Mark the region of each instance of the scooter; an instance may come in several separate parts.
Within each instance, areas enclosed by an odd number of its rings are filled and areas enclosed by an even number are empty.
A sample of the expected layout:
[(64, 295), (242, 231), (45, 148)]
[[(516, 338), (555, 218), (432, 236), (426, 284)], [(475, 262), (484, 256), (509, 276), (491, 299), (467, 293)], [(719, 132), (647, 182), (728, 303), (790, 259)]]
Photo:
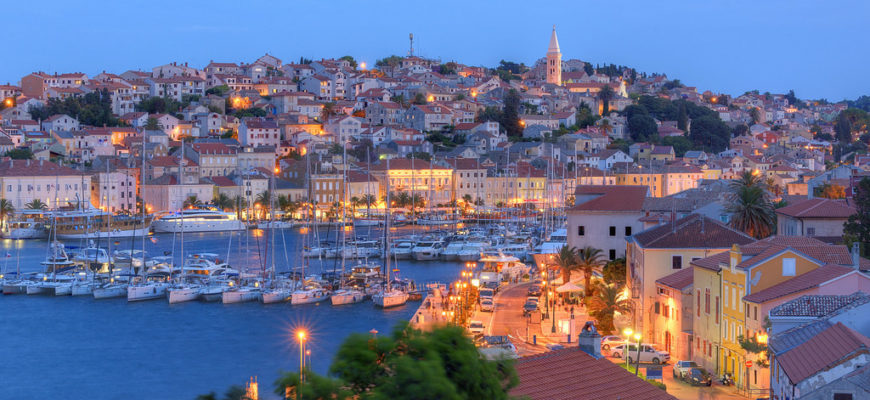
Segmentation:
[(732, 386), (734, 383), (733, 379), (729, 373), (725, 373), (727, 374), (724, 374), (720, 381), (723, 385), (728, 386)]

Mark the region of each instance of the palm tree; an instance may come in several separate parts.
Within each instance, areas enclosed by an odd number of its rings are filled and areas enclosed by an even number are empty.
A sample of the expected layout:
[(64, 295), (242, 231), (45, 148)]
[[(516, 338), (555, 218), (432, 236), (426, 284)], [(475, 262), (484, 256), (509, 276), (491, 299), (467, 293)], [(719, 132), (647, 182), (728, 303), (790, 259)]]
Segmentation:
[(40, 200), (39, 199), (35, 199), (30, 202), (26, 204), (25, 203), (25, 208), (32, 210), (45, 210), (47, 209), (47, 205)]
[(571, 247), (567, 245), (563, 245), (560, 249), (555, 258), (555, 262), (561, 271), (562, 276), (564, 283), (570, 282), (570, 278), (571, 272), (577, 270), (578, 263), (577, 262), (577, 252), (575, 247)]
[(602, 116), (609, 115), (609, 102), (615, 95), (615, 93), (611, 87), (606, 83), (598, 93), (598, 98), (602, 103)]
[(411, 205), (411, 197), (408, 193), (403, 191), (399, 191), (398, 193), (394, 193), (392, 197), (393, 201), (394, 201), (396, 206), (401, 207), (406, 207)]
[(235, 210), (237, 214), (237, 218), (241, 220), (242, 219), (242, 215), (241, 214), (243, 210), (247, 208), (247, 202), (243, 196), (239, 195), (237, 195), (233, 200), (233, 207)]
[(349, 202), (351, 207), (351, 214), (355, 214), (356, 210), (362, 203), (361, 199), (356, 196), (352, 196), (354, 197), (351, 197)]
[(582, 270), (584, 274), (584, 283), (585, 295), (588, 296), (592, 295), (591, 278), (594, 269), (602, 266), (604, 262), (601, 250), (588, 246), (581, 249), (577, 250), (576, 261), (577, 265), (577, 269)]
[(196, 195), (190, 195), (183, 203), (183, 208), (189, 208), (201, 206), (203, 204), (201, 200), (198, 199)]
[(775, 223), (775, 216), (774, 207), (769, 198), (769, 194), (759, 176), (747, 170), (739, 179), (732, 182), (730, 186), (731, 191), (728, 197), (729, 202), (726, 209), (731, 215), (731, 226), (757, 239), (761, 239), (770, 235), (773, 231)]
[(270, 211), (271, 207), (272, 194), (268, 189), (256, 196), (255, 200), (255, 204), (260, 206), (263, 214), (264, 215)]
[(14, 208), (11, 202), (7, 199), (0, 199), (0, 227), (5, 226), (6, 219), (12, 214), (14, 213)]
[(613, 321), (616, 313), (627, 314), (631, 309), (631, 302), (616, 285), (612, 285), (600, 284), (595, 288), (594, 295), (588, 300), (589, 314), (597, 320), (599, 330), (604, 334), (610, 334), (614, 329)]
[(224, 211), (228, 210), (233, 208), (233, 201), (227, 194), (221, 193), (212, 200), (212, 204), (216, 207)]
[(366, 194), (368, 195), (364, 195), (362, 201), (367, 205), (365, 206), (370, 207), (377, 202), (376, 198), (375, 196), (371, 194)]

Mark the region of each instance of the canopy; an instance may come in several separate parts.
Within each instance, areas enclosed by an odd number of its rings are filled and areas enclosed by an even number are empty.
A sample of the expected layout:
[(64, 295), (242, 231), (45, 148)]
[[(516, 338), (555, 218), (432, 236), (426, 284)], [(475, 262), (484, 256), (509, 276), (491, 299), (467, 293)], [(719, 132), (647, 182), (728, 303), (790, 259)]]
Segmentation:
[(581, 286), (579, 286), (571, 282), (562, 285), (556, 288), (556, 292), (562, 293), (565, 292), (575, 292), (582, 291), (585, 289)]

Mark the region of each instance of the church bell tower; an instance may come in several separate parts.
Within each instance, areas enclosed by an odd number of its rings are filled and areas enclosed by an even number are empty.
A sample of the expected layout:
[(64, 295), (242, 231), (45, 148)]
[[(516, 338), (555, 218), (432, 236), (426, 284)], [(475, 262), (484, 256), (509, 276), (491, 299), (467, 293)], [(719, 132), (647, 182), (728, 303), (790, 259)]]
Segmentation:
[(556, 30), (554, 24), (546, 57), (547, 67), (546, 82), (559, 86), (562, 84), (561, 76), (561, 54), (557, 37)]

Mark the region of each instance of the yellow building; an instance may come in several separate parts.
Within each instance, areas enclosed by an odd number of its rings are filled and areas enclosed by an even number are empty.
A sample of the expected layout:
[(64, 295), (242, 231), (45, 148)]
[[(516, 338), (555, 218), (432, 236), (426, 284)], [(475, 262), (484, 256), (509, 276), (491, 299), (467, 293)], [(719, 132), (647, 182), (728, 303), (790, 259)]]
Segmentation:
[(620, 170), (615, 173), (617, 185), (644, 185), (649, 187), (650, 197), (664, 197), (690, 189), (697, 188), (699, 182), (704, 176), (703, 172), (697, 167), (684, 165), (657, 165), (653, 164), (652, 166), (637, 165)]
[(379, 181), (380, 198), (386, 194), (387, 182), (388, 178), (390, 191), (394, 193), (401, 192), (421, 196), (427, 205), (435, 206), (439, 204), (446, 204), (454, 200), (453, 170), (424, 160), (398, 158), (389, 160), (389, 170), (387, 166), (388, 162), (384, 160), (371, 166), (371, 174)]
[[(764, 333), (746, 328), (750, 322), (750, 306), (742, 299), (747, 295), (763, 290), (816, 269), (826, 264), (851, 265), (852, 259), (846, 246), (829, 245), (814, 239), (802, 237), (772, 237), (741, 246), (735, 245), (727, 252), (691, 262), (695, 269), (695, 293), (703, 309), (696, 310), (695, 331), (697, 341), (708, 346), (707, 353), (699, 358), (697, 351), (695, 361), (721, 376), (726, 373), (731, 374), (739, 387), (744, 387), (749, 376), (749, 389), (764, 389), (768, 383), (754, 379), (758, 372), (760, 355), (746, 352), (741, 346), (740, 337), (749, 338), (767, 337)], [(746, 361), (753, 361), (752, 367), (746, 368)], [(765, 372), (759, 375), (767, 376)]]

